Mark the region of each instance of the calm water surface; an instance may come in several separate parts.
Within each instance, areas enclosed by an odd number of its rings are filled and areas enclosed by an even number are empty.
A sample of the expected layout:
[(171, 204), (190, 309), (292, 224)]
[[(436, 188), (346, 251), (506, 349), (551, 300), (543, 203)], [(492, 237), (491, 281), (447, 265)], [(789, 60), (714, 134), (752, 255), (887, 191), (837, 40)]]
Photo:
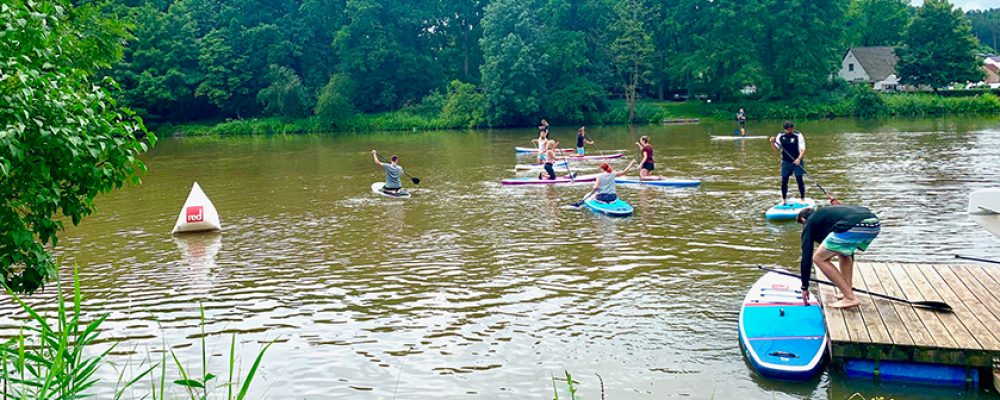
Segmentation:
[[(168, 345), (193, 370), (199, 371), (199, 304), (204, 305), (212, 372), (225, 373), (230, 335), (236, 332), (244, 374), (262, 343), (276, 340), (252, 389), (254, 398), (293, 399), (551, 398), (551, 375), (572, 372), (585, 399), (600, 398), (597, 374), (602, 376), (608, 399), (727, 398), (846, 398), (856, 392), (900, 398), (998, 398), (995, 394), (899, 385), (876, 385), (828, 372), (810, 383), (794, 384), (761, 380), (744, 361), (737, 338), (738, 307), (749, 285), (761, 275), (756, 264), (797, 266), (799, 226), (765, 221), (762, 212), (779, 198), (777, 159), (762, 140), (741, 143), (710, 141), (709, 134), (731, 134), (729, 122), (702, 125), (588, 128), (601, 149), (626, 149), (633, 158), (638, 135), (649, 135), (655, 147), (658, 174), (704, 180), (701, 189), (618, 188), (620, 196), (637, 207), (634, 217), (617, 220), (560, 208), (579, 199), (588, 187), (501, 187), (498, 180), (515, 175), (513, 145), (528, 145), (534, 130), (374, 134), (370, 135), (163, 139), (145, 158), (150, 171), (141, 184), (98, 198), (99, 212), (63, 235), (59, 249), (66, 265), (79, 264), (88, 313), (110, 312), (106, 335), (122, 340), (114, 359), (134, 369)], [(968, 192), (1000, 182), (1000, 126), (996, 119), (870, 122), (823, 121), (800, 124), (808, 142), (807, 167), (824, 186), (846, 202), (868, 206), (884, 219), (883, 233), (862, 260), (950, 261), (955, 253), (1000, 258), (1000, 244), (965, 215)], [(215, 203), (225, 227), (220, 234), (172, 237), (169, 232), (191, 185), (196, 179)], [(368, 152), (373, 148), (399, 155), (406, 170), (423, 181), (410, 200), (387, 199), (370, 193), (370, 184), (383, 178)], [(5, 301), (0, 314), (0, 336), (14, 333), (13, 308)], [(750, 124), (750, 134), (772, 134), (778, 122)], [(552, 131), (565, 145), (573, 145), (573, 127)], [(52, 297), (51, 289), (31, 299), (41, 304)], [(809, 180), (810, 196), (822, 197)], [(103, 372), (113, 381), (114, 369)]]

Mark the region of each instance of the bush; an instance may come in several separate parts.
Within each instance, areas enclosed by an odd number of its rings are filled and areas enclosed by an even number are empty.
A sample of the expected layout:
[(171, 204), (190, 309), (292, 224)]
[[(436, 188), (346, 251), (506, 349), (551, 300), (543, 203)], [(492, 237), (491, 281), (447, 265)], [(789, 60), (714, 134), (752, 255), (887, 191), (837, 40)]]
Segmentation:
[(349, 123), (355, 114), (355, 109), (351, 99), (353, 91), (353, 84), (349, 78), (343, 74), (333, 74), (327, 84), (320, 92), (315, 109), (315, 114), (321, 122), (329, 126), (336, 127), (341, 127)]
[(586, 79), (577, 78), (568, 85), (551, 93), (544, 102), (544, 108), (545, 114), (551, 116), (552, 123), (561, 124), (565, 123), (578, 124), (593, 121), (598, 115), (606, 111), (608, 107), (605, 93), (602, 87)]
[(454, 80), (449, 84), (447, 96), (441, 110), (441, 117), (443, 124), (449, 127), (466, 127), (470, 128), (482, 126), (486, 121), (485, 117), (486, 111), (486, 103), (485, 96), (477, 91), (476, 87), (472, 84)]
[(257, 99), (264, 107), (265, 114), (294, 118), (301, 118), (307, 116), (313, 107), (312, 99), (297, 73), (292, 68), (271, 64), (269, 68), (268, 77), (272, 83), (258, 93)]
[(839, 111), (847, 115), (854, 114), (863, 117), (877, 117), (886, 113), (886, 105), (882, 97), (869, 87), (859, 85), (852, 89), (853, 94), (854, 112), (850, 114), (850, 109), (845, 107)]

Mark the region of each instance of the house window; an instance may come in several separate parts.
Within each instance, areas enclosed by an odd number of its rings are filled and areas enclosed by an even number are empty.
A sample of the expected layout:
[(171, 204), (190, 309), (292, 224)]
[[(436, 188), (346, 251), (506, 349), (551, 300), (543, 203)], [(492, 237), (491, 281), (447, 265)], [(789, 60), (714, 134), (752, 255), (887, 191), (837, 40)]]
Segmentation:
[(854, 70), (854, 65), (853, 63), (849, 63), (848, 68), (849, 71), (853, 72)]

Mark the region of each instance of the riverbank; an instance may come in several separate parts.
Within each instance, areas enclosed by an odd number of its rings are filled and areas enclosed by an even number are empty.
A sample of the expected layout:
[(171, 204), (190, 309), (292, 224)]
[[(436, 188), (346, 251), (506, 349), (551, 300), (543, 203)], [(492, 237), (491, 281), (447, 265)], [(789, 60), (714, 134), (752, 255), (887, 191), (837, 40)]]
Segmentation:
[[(957, 96), (927, 93), (904, 93), (880, 94), (867, 90), (852, 89), (828, 94), (820, 98), (776, 101), (750, 101), (715, 103), (699, 100), (679, 102), (644, 100), (636, 104), (636, 118), (639, 124), (660, 123), (663, 119), (692, 118), (731, 120), (739, 108), (744, 108), (749, 118), (754, 120), (860, 118), (877, 118), (991, 114), (1000, 113), (1000, 97), (988, 92), (964, 91), (965, 96)], [(379, 131), (418, 131), (477, 128), (482, 126), (470, 125), (467, 121), (444, 117), (439, 107), (415, 106), (391, 112), (372, 114), (354, 114), (332, 124), (315, 117), (300, 119), (288, 119), (279, 117), (217, 121), (207, 121), (177, 125), (166, 124), (154, 128), (162, 136), (217, 136), (262, 135), (343, 132), (352, 133)], [(627, 108), (624, 101), (609, 101), (606, 111), (591, 114), (578, 123), (589, 125), (621, 125), (627, 122)], [(564, 125), (575, 125), (567, 121)]]

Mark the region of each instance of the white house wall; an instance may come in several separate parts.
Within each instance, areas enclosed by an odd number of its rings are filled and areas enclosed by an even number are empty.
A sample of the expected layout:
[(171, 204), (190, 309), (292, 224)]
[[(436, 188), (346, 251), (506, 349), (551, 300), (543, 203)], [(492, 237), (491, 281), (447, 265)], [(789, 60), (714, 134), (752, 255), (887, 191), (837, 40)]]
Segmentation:
[[(849, 50), (842, 61), (842, 66), (838, 75), (843, 79), (849, 82), (862, 82), (871, 80), (869, 76), (855, 57), (852, 51)], [(854, 65), (854, 70), (850, 72), (849, 67), (850, 63)]]

